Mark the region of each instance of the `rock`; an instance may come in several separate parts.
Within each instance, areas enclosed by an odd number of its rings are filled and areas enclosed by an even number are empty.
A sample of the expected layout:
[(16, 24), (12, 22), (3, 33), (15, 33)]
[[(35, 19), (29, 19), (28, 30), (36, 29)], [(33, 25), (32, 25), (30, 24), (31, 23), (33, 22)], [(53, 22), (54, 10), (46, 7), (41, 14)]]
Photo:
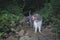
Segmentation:
[(24, 36), (25, 32), (26, 31), (22, 29), (18, 34), (20, 35), (18, 36)]
[(24, 36), (19, 39), (21, 40), (38, 40), (38, 39), (34, 37)]
[(27, 36), (30, 34), (28, 33), (24, 34)]
[(7, 40), (16, 40), (18, 39), (13, 36), (11, 36), (6, 39)]
[(30, 36), (24, 36), (19, 39), (21, 40), (30, 40), (32, 39), (28, 37)]

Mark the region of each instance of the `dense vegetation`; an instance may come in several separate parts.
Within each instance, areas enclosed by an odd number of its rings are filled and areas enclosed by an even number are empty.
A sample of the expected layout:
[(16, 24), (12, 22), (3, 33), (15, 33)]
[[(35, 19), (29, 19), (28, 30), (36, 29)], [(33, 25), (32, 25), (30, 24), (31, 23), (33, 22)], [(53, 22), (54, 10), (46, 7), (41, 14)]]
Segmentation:
[(60, 32), (60, 0), (0, 0), (0, 36), (5, 32), (11, 28), (17, 27), (16, 26), (18, 21), (19, 22), (22, 18), (24, 13), (25, 13), (30, 10), (33, 12), (31, 13), (38, 13), (42, 15), (43, 21), (45, 23), (49, 23), (50, 24), (51, 23), (53, 27), (54, 29), (55, 27), (54, 32), (55, 30), (56, 34), (59, 34)]

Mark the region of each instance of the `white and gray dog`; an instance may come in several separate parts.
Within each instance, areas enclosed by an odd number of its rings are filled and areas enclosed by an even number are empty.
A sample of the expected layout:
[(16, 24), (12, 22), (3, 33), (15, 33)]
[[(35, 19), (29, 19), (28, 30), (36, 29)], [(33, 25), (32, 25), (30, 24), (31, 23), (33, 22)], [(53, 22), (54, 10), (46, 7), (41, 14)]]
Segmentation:
[(42, 19), (40, 15), (38, 14), (34, 14), (33, 16), (32, 14), (33, 26), (35, 29), (35, 34), (37, 31), (37, 29), (40, 33), (41, 31), (42, 23)]

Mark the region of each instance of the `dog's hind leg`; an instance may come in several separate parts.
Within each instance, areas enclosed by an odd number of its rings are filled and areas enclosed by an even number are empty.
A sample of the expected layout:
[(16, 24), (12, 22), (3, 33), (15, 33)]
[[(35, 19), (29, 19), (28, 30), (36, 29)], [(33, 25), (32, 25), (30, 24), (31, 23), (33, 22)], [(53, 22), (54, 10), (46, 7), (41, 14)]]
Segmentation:
[(38, 29), (39, 31), (40, 33), (41, 31), (41, 27), (40, 25)]

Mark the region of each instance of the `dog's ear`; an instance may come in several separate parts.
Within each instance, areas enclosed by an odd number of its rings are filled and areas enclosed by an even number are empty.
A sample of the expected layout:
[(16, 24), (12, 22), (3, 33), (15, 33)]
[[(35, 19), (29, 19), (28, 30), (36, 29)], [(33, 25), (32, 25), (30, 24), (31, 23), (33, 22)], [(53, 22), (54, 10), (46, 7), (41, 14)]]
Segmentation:
[(34, 20), (34, 16), (32, 15), (31, 19), (32, 17), (32, 20)]

